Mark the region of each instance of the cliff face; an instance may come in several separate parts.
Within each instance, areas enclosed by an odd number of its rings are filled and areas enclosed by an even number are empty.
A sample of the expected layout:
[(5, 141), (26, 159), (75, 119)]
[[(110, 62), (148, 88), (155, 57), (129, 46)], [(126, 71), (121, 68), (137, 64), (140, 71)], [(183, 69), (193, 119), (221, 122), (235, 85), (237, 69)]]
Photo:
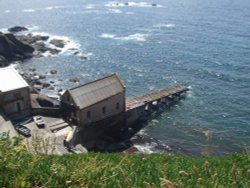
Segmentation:
[(29, 45), (23, 43), (16, 38), (13, 34), (9, 33), (5, 34), (0, 32), (0, 67), (8, 66), (11, 62), (12, 61), (16, 61), (23, 60), (29, 58), (33, 56), (34, 48)]

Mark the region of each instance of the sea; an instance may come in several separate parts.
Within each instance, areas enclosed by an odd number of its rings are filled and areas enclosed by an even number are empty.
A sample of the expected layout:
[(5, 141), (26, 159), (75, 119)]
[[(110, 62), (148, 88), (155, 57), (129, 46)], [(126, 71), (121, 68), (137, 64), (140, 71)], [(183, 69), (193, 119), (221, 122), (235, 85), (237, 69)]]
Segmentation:
[[(145, 140), (137, 144), (139, 150), (150, 153), (155, 152), (171, 152), (194, 156), (204, 155), (223, 156), (238, 152), (249, 152), (250, 139), (250, 0), (139, 0), (129, 1), (121, 0), (115, 1), (99, 0), (0, 0), (0, 27), (2, 31), (17, 25), (27, 27), (31, 33), (48, 35), (52, 38), (61, 38), (68, 42), (61, 53), (57, 55), (45, 54), (45, 57), (33, 58), (17, 65), (17, 70), (25, 72), (34, 67), (39, 74), (46, 74), (46, 79), (55, 83), (55, 90), (42, 91), (47, 94), (55, 94), (57, 90), (70, 88), (116, 72), (126, 85), (126, 97), (128, 98), (145, 94), (160, 89), (177, 85), (187, 86), (190, 90), (184, 99), (148, 123), (138, 134)], [(80, 79), (80, 83), (73, 83), (69, 81), (69, 77), (76, 77)], [(50, 70), (57, 70), (57, 74), (50, 74)], [(81, 54), (88, 58), (82, 60)], [(77, 50), (79, 55), (74, 55)]]

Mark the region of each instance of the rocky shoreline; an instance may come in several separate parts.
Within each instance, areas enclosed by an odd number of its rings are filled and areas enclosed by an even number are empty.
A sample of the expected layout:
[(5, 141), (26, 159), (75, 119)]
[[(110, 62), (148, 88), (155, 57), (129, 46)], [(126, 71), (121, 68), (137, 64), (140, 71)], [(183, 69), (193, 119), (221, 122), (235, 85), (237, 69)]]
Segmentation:
[[(67, 45), (70, 41), (68, 41), (67, 37), (55, 37), (48, 34), (43, 34), (32, 33), (28, 28), (20, 26), (16, 26), (8, 29), (8, 32), (0, 32), (0, 67), (6, 67), (14, 63), (21, 63), (28, 59), (33, 58), (39, 58), (44, 57), (50, 55), (57, 55), (64, 52)], [(58, 70), (50, 70), (46, 73), (41, 74), (34, 68), (30, 68), (24, 72), (19, 72), (23, 77), (36, 92), (40, 92), (44, 89), (53, 91), (56, 95), (59, 95), (62, 90), (61, 88), (57, 88), (58, 84), (54, 81), (48, 80), (47, 77), (49, 75), (56, 75), (58, 72)], [(77, 56), (82, 60), (88, 60), (88, 54), (81, 53), (79, 48), (75, 47), (70, 48), (66, 48), (70, 53), (72, 55)], [(69, 82), (76, 83), (76, 84), (80, 82), (79, 78), (75, 77), (68, 78)]]
[[(9, 28), (7, 33), (0, 32), (0, 67), (4, 67), (9, 65), (14, 62), (21, 62), (27, 59), (34, 57), (43, 57), (48, 54), (51, 55), (56, 55), (62, 52), (64, 48), (68, 41), (59, 38), (55, 38), (51, 39), (50, 35), (35, 34), (31, 33), (28, 28), (20, 26), (14, 26), (16, 27)], [(81, 52), (76, 48), (71, 48), (72, 55), (76, 55), (80, 57), (81, 60), (87, 60), (88, 56)]]
[[(30, 68), (24, 72), (20, 72), (20, 73), (24, 79), (28, 82), (31, 87), (36, 93), (40, 92), (45, 89), (48, 90), (53, 91), (54, 95), (59, 97), (63, 91), (63, 89), (59, 87), (58, 89), (58, 82), (63, 81), (61, 80), (49, 80), (48, 81), (47, 76), (51, 75), (55, 75), (59, 72), (57, 70), (53, 69), (52, 68), (49, 72), (45, 72), (44, 74), (37, 73), (39, 72), (34, 68)], [(79, 78), (75, 77), (69, 77), (68, 80), (70, 82), (77, 84), (80, 82)]]

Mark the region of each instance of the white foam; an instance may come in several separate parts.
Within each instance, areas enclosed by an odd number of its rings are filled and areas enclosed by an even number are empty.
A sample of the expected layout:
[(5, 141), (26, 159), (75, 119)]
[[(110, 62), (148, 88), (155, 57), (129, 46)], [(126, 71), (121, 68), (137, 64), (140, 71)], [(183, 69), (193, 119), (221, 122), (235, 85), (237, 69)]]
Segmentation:
[(29, 31), (35, 31), (39, 29), (39, 27), (37, 26), (25, 26), (28, 30)]
[(158, 25), (154, 25), (153, 27), (160, 28), (175, 28), (176, 27), (175, 24), (156, 24)]
[(0, 28), (0, 32), (7, 33), (8, 31), (9, 33), (8, 28)]
[(153, 118), (152, 123), (157, 124), (159, 123), (159, 120), (155, 119), (154, 120)]
[(62, 51), (60, 53), (60, 54), (69, 53), (75, 52), (76, 51), (80, 49), (80, 44), (72, 39), (68, 37), (64, 36), (62, 36), (50, 35), (50, 37), (48, 41), (49, 42), (54, 39), (63, 40), (65, 44), (63, 48), (59, 48), (54, 46), (54, 44), (52, 47)]
[(146, 41), (146, 37), (149, 35), (146, 34), (145, 34), (138, 33), (134, 34), (122, 37), (117, 37), (114, 39), (129, 41), (134, 41), (145, 42)]
[(126, 41), (132, 41), (145, 42), (147, 37), (148, 37), (148, 34), (137, 33), (126, 36), (118, 36), (114, 34), (104, 33), (102, 34), (98, 37), (109, 39), (121, 40)]
[(62, 8), (61, 6), (52, 6), (44, 8), (46, 10), (50, 10)]
[[(84, 59), (88, 59), (89, 57), (93, 56), (93, 53), (89, 52), (87, 53), (79, 53), (76, 55), (80, 57), (80, 58), (84, 57)], [(86, 75), (85, 74), (85, 76), (86, 76)]]
[(136, 14), (134, 12), (127, 12), (125, 13), (129, 15)]
[(87, 4), (85, 8), (88, 9), (94, 9), (96, 5), (92, 4), (88, 4), (88, 6)]
[(115, 38), (116, 35), (112, 34), (104, 33), (102, 34), (98, 37), (104, 38), (111, 39)]
[(164, 7), (161, 5), (155, 4), (144, 2), (129, 2), (123, 3), (115, 1), (110, 1), (112, 2), (109, 2), (104, 6), (109, 7)]
[(76, 7), (76, 5), (67, 5), (65, 6), (51, 6), (44, 8), (44, 10), (48, 10), (61, 9), (65, 8)]
[(152, 150), (153, 146), (148, 143), (147, 143), (143, 145), (135, 145), (133, 146), (137, 148), (139, 152), (144, 153), (150, 154), (155, 152)]
[(109, 9), (109, 12), (112, 13), (121, 14), (123, 12), (121, 10), (117, 9)]
[(26, 9), (22, 10), (22, 12), (35, 12), (37, 10), (33, 9)]
[(151, 85), (150, 87), (149, 85), (149, 90), (151, 91), (155, 90), (155, 86)]
[[(53, 49), (57, 49), (61, 51), (59, 54), (71, 54), (76, 52), (79, 51), (79, 50), (81, 46), (79, 43), (69, 37), (64, 36), (52, 35), (45, 32), (32, 32), (32, 35), (36, 35), (47, 36), (50, 38), (45, 42), (43, 43), (47, 44), (45, 45)], [(52, 44), (50, 44), (50, 41), (54, 39), (61, 40), (65, 41), (64, 42), (64, 47), (62, 48), (57, 47)], [(54, 56), (48, 51), (44, 53), (43, 52), (43, 56)]]
[(8, 10), (5, 10), (4, 13), (10, 13), (12, 11)]

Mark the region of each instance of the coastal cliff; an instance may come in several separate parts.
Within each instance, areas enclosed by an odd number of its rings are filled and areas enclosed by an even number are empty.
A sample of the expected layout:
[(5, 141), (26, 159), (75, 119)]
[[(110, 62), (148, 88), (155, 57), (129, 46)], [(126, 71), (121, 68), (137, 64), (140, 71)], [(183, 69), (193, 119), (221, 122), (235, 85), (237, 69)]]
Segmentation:
[(0, 32), (0, 67), (8, 66), (12, 61), (22, 61), (33, 56), (34, 48), (31, 46), (22, 42), (15, 37), (12, 33), (7, 33), (5, 34)]

